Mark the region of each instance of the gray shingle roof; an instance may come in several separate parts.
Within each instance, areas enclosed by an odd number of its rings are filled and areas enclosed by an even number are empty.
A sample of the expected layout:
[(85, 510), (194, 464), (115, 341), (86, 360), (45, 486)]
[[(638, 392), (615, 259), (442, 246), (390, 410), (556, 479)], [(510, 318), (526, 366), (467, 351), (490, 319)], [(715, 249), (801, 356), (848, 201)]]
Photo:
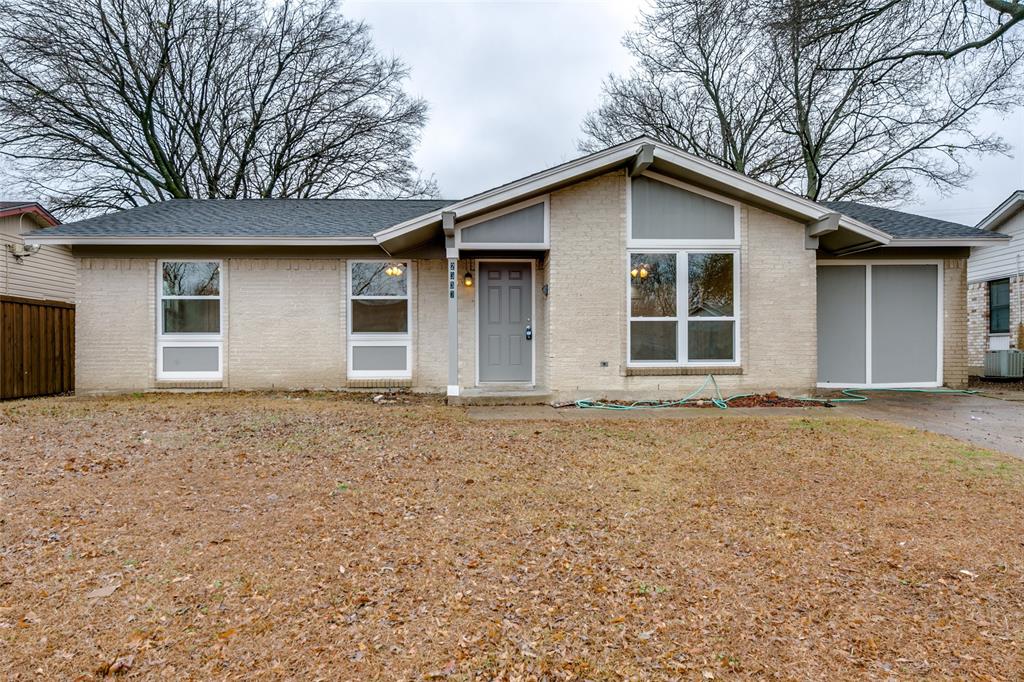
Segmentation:
[(819, 203), (833, 210), (892, 235), (896, 240), (903, 239), (953, 238), (991, 238), (1000, 239), (999, 235), (969, 226), (956, 223), (850, 201), (824, 201)]
[(297, 199), (263, 199), (217, 200), (176, 199), (111, 213), (46, 229), (46, 236), (103, 237), (306, 237), (370, 237), (375, 232), (451, 204), (454, 200)]

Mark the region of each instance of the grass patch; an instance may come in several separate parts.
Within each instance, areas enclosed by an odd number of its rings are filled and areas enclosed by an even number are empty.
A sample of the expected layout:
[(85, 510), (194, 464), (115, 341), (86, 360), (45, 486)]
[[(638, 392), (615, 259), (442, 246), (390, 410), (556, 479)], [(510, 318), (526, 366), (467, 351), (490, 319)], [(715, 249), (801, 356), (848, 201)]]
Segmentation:
[(254, 393), (45, 399), (0, 405), (0, 566), (0, 678), (76, 679), (130, 658), (129, 677), (227, 679), (257, 676), (340, 679), (504, 678), (571, 679), (845, 678), (906, 676), (1013, 679), (1024, 666), (1019, 625), (1024, 619), (1024, 506), (1024, 467), (1018, 461), (924, 432), (857, 419), (712, 415), (679, 421), (477, 423), (427, 398), (383, 407), (362, 396)]

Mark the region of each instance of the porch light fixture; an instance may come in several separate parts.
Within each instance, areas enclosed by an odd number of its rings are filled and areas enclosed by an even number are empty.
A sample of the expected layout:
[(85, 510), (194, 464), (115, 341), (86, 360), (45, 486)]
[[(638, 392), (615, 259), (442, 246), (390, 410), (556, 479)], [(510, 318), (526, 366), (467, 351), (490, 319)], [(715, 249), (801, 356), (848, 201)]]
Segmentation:
[(467, 271), (464, 275), (463, 280), (464, 285), (468, 288), (471, 288), (473, 285), (473, 277), (471, 273)]
[(630, 272), (631, 277), (635, 279), (639, 277), (640, 279), (644, 279), (648, 277), (649, 273), (649, 266), (642, 263), (637, 266), (633, 268)]
[(394, 264), (389, 264), (384, 271), (387, 276), (397, 277), (402, 275), (404, 271), (401, 264), (396, 263)]

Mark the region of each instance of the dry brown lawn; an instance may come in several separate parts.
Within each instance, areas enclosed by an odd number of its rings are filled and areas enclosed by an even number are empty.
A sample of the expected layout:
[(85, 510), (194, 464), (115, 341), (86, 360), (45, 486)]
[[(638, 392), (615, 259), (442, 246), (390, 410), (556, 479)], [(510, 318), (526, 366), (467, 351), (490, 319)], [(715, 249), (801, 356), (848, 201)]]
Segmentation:
[(958, 678), (1020, 679), (1024, 664), (1024, 466), (1012, 458), (978, 451), (955, 440), (878, 423), (815, 416), (733, 417), (718, 412), (672, 421), (476, 422), (428, 400), (380, 407), (363, 397), (299, 395), (174, 395), (87, 399), (59, 398), (0, 404), (0, 678), (49, 680), (102, 677), (189, 679), (736, 679)]

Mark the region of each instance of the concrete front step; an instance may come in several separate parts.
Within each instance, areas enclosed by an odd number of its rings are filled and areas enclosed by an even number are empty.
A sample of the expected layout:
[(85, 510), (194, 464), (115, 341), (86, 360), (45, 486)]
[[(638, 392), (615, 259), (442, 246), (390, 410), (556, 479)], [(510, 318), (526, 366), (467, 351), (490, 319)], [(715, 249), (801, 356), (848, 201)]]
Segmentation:
[(472, 389), (463, 391), (459, 396), (448, 396), (447, 401), (450, 406), (506, 406), (543, 405), (552, 403), (553, 395), (548, 391), (536, 389), (531, 390), (521, 389)]

